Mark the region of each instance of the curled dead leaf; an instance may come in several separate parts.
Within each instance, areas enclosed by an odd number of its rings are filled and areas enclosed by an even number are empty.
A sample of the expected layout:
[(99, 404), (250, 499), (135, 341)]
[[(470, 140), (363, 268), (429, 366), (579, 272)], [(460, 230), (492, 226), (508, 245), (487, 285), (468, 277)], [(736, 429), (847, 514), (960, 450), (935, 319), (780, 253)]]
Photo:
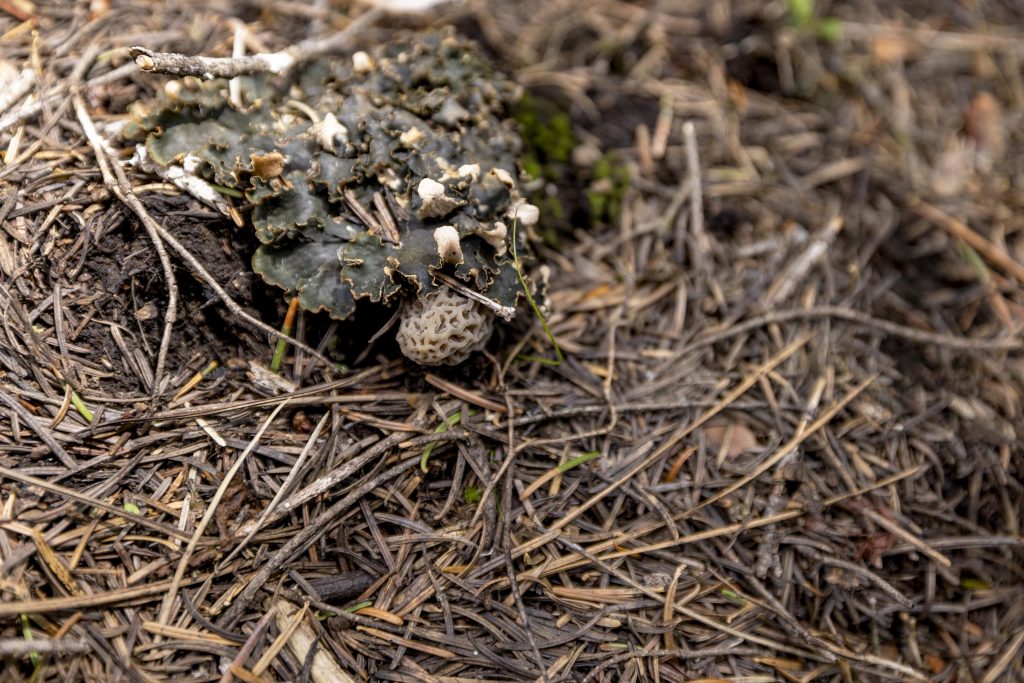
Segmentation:
[(280, 152), (272, 152), (264, 155), (251, 154), (250, 157), (253, 167), (253, 174), (265, 180), (267, 180), (278, 177), (282, 174), (285, 164), (285, 158)]

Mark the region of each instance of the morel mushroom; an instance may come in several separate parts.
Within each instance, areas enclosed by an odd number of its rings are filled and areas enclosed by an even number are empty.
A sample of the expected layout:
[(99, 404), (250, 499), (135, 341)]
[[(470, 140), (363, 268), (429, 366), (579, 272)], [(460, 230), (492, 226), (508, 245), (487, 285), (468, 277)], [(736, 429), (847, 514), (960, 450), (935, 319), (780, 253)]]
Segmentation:
[[(144, 142), (149, 160), (166, 167), (197, 160), (195, 172), (213, 184), (241, 191), (252, 208), (250, 221), (261, 244), (253, 258), (253, 270), (311, 311), (323, 311), (340, 320), (351, 318), (360, 299), (386, 307), (405, 305), (399, 330), (400, 347), (411, 359), (425, 364), (458, 363), (483, 344), (491, 330), (492, 312), (448, 288), (436, 275), (443, 273), (500, 306), (514, 307), (520, 293), (505, 226), (515, 219), (536, 222), (536, 208), (525, 204), (514, 178), (521, 142), (506, 112), (518, 96), (517, 86), (493, 70), (469, 42), (448, 31), (409, 34), (348, 59), (321, 59), (304, 65), (291, 79), (266, 75), (242, 77), (242, 107), (228, 101), (226, 81), (186, 81), (165, 91), (160, 107), (140, 119), (125, 135)], [(444, 330), (432, 325), (441, 318), (458, 340), (437, 342)]]
[(462, 362), (485, 345), (492, 331), (494, 316), (479, 303), (458, 294), (445, 286), (411, 303), (402, 317), (396, 337), (403, 354), (421, 365), (452, 365)]

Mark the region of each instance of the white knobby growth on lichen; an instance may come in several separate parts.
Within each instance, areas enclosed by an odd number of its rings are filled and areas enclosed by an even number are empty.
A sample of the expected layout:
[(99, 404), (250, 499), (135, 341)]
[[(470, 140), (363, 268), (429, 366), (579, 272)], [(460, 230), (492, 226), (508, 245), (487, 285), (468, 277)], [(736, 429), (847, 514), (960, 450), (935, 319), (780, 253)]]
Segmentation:
[(421, 200), (425, 203), (433, 200), (440, 196), (444, 196), (445, 190), (442, 184), (430, 178), (422, 178), (417, 185), (417, 193)]
[(364, 74), (372, 72), (376, 66), (371, 56), (364, 51), (358, 51), (352, 54), (352, 64), (353, 72), (357, 74)]
[(459, 167), (457, 173), (460, 178), (465, 178), (470, 180), (470, 182), (476, 182), (479, 178), (481, 172), (481, 168), (479, 162), (474, 164), (466, 164)]
[(424, 178), (418, 182), (417, 193), (422, 202), (418, 212), (419, 218), (442, 218), (466, 202), (447, 196), (444, 185), (430, 178)]
[(184, 87), (183, 83), (179, 80), (170, 80), (164, 84), (163, 90), (165, 95), (169, 98), (174, 99), (178, 99), (183, 91)]
[(348, 130), (345, 125), (338, 121), (333, 113), (328, 112), (321, 121), (315, 124), (312, 128), (321, 147), (333, 153), (336, 153), (336, 145), (339, 141), (343, 144), (348, 143)]
[(439, 255), (445, 263), (454, 264), (461, 264), (464, 260), (458, 230), (453, 226), (447, 225), (436, 228), (433, 234), (437, 249)]
[(411, 147), (423, 140), (425, 136), (419, 128), (415, 126), (404, 132), (399, 136), (399, 141), (404, 145)]
[(512, 175), (507, 170), (497, 167), (490, 170), (491, 175), (492, 174), (509, 189), (513, 189), (515, 186), (515, 181)]
[(506, 240), (508, 233), (507, 227), (504, 222), (498, 221), (489, 229), (482, 229), (479, 234), (491, 247), (495, 249), (496, 255), (500, 257), (505, 255), (508, 249)]
[(493, 328), (493, 316), (480, 304), (456, 293), (444, 285), (433, 294), (414, 300), (403, 310), (396, 338), (403, 354), (408, 358), (422, 365), (455, 365), (467, 359), (472, 353), (481, 349), (486, 345)]
[(511, 218), (521, 224), (527, 227), (535, 226), (538, 223), (540, 214), (538, 207), (534, 205), (524, 202), (514, 204), (509, 213)]

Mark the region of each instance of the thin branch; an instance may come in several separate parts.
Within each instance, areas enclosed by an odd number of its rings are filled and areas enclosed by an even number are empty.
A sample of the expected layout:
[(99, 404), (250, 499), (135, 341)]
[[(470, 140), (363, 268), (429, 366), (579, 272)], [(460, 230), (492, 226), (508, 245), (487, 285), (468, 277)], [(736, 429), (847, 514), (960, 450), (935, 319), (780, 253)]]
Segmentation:
[(805, 277), (812, 267), (819, 263), (825, 255), (843, 226), (843, 218), (836, 216), (831, 219), (814, 234), (806, 246), (786, 267), (773, 282), (763, 296), (764, 305), (769, 307), (788, 298)]
[(215, 57), (191, 56), (178, 53), (155, 52), (140, 46), (132, 46), (130, 53), (139, 69), (148, 72), (160, 73), (179, 77), (192, 76), (208, 80), (219, 78), (233, 78), (238, 76), (262, 73), (280, 73), (288, 69), (296, 62), (287, 52), (266, 53), (237, 57)]
[(385, 15), (384, 11), (375, 7), (356, 18), (343, 30), (325, 39), (309, 39), (282, 51), (235, 57), (217, 57), (191, 56), (178, 53), (156, 52), (142, 46), (130, 47), (130, 53), (139, 69), (146, 72), (167, 74), (180, 77), (191, 76), (207, 80), (218, 78), (226, 78), (263, 73), (279, 74), (289, 70), (298, 64), (324, 55), (349, 49), (354, 37)]
[(981, 255), (987, 261), (1011, 276), (1020, 284), (1024, 284), (1024, 266), (1008, 254), (1006, 250), (983, 236), (961, 221), (954, 218), (938, 208), (913, 197), (908, 203), (908, 207), (929, 222), (942, 228), (951, 235), (962, 240)]
[(461, 294), (480, 303), (492, 311), (498, 316), (507, 322), (511, 321), (515, 316), (516, 312), (515, 308), (501, 305), (500, 303), (485, 296), (467, 287), (446, 274), (438, 272), (433, 275), (439, 279), (446, 283), (447, 285)]

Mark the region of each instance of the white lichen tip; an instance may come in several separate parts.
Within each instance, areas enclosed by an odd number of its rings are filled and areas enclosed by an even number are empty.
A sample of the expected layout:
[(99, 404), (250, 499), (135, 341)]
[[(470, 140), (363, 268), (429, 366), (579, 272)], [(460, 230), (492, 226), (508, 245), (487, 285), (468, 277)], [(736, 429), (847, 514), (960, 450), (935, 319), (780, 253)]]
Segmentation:
[(336, 153), (336, 146), (339, 141), (343, 144), (348, 143), (348, 131), (346, 127), (337, 120), (333, 113), (328, 112), (321, 121), (313, 126), (314, 133), (319, 144), (325, 149), (332, 153)]
[(417, 193), (421, 201), (421, 205), (418, 211), (419, 218), (441, 218), (449, 214), (456, 208), (464, 204), (463, 200), (448, 197), (445, 193), (445, 188), (441, 183), (429, 178), (424, 178), (417, 184)]
[(492, 174), (509, 189), (515, 188), (515, 181), (512, 175), (507, 170), (497, 167), (490, 170), (491, 175)]
[(410, 147), (414, 145), (424, 138), (424, 134), (420, 128), (414, 126), (399, 135), (399, 139), (402, 144)]
[(528, 228), (534, 226), (538, 223), (540, 214), (539, 209), (537, 206), (525, 202), (514, 205), (511, 211), (512, 218)]
[(464, 260), (458, 231), (454, 226), (446, 225), (435, 229), (434, 234), (434, 239), (437, 246), (438, 254), (445, 263), (456, 264), (461, 264)]
[(352, 68), (354, 73), (359, 74), (366, 74), (371, 72), (375, 69), (375, 65), (374, 61), (366, 51), (358, 51), (352, 54)]
[(460, 166), (457, 170), (457, 175), (461, 178), (467, 178), (472, 182), (476, 182), (479, 178), (481, 171), (480, 164), (467, 164)]
[(441, 183), (429, 178), (423, 178), (418, 184), (417, 189), (417, 193), (424, 202), (432, 200), (444, 195), (445, 189)]
[(506, 241), (508, 232), (506, 224), (498, 220), (490, 230), (481, 230), (479, 233), (482, 239), (495, 249), (496, 255), (500, 257), (506, 255), (508, 247)]

